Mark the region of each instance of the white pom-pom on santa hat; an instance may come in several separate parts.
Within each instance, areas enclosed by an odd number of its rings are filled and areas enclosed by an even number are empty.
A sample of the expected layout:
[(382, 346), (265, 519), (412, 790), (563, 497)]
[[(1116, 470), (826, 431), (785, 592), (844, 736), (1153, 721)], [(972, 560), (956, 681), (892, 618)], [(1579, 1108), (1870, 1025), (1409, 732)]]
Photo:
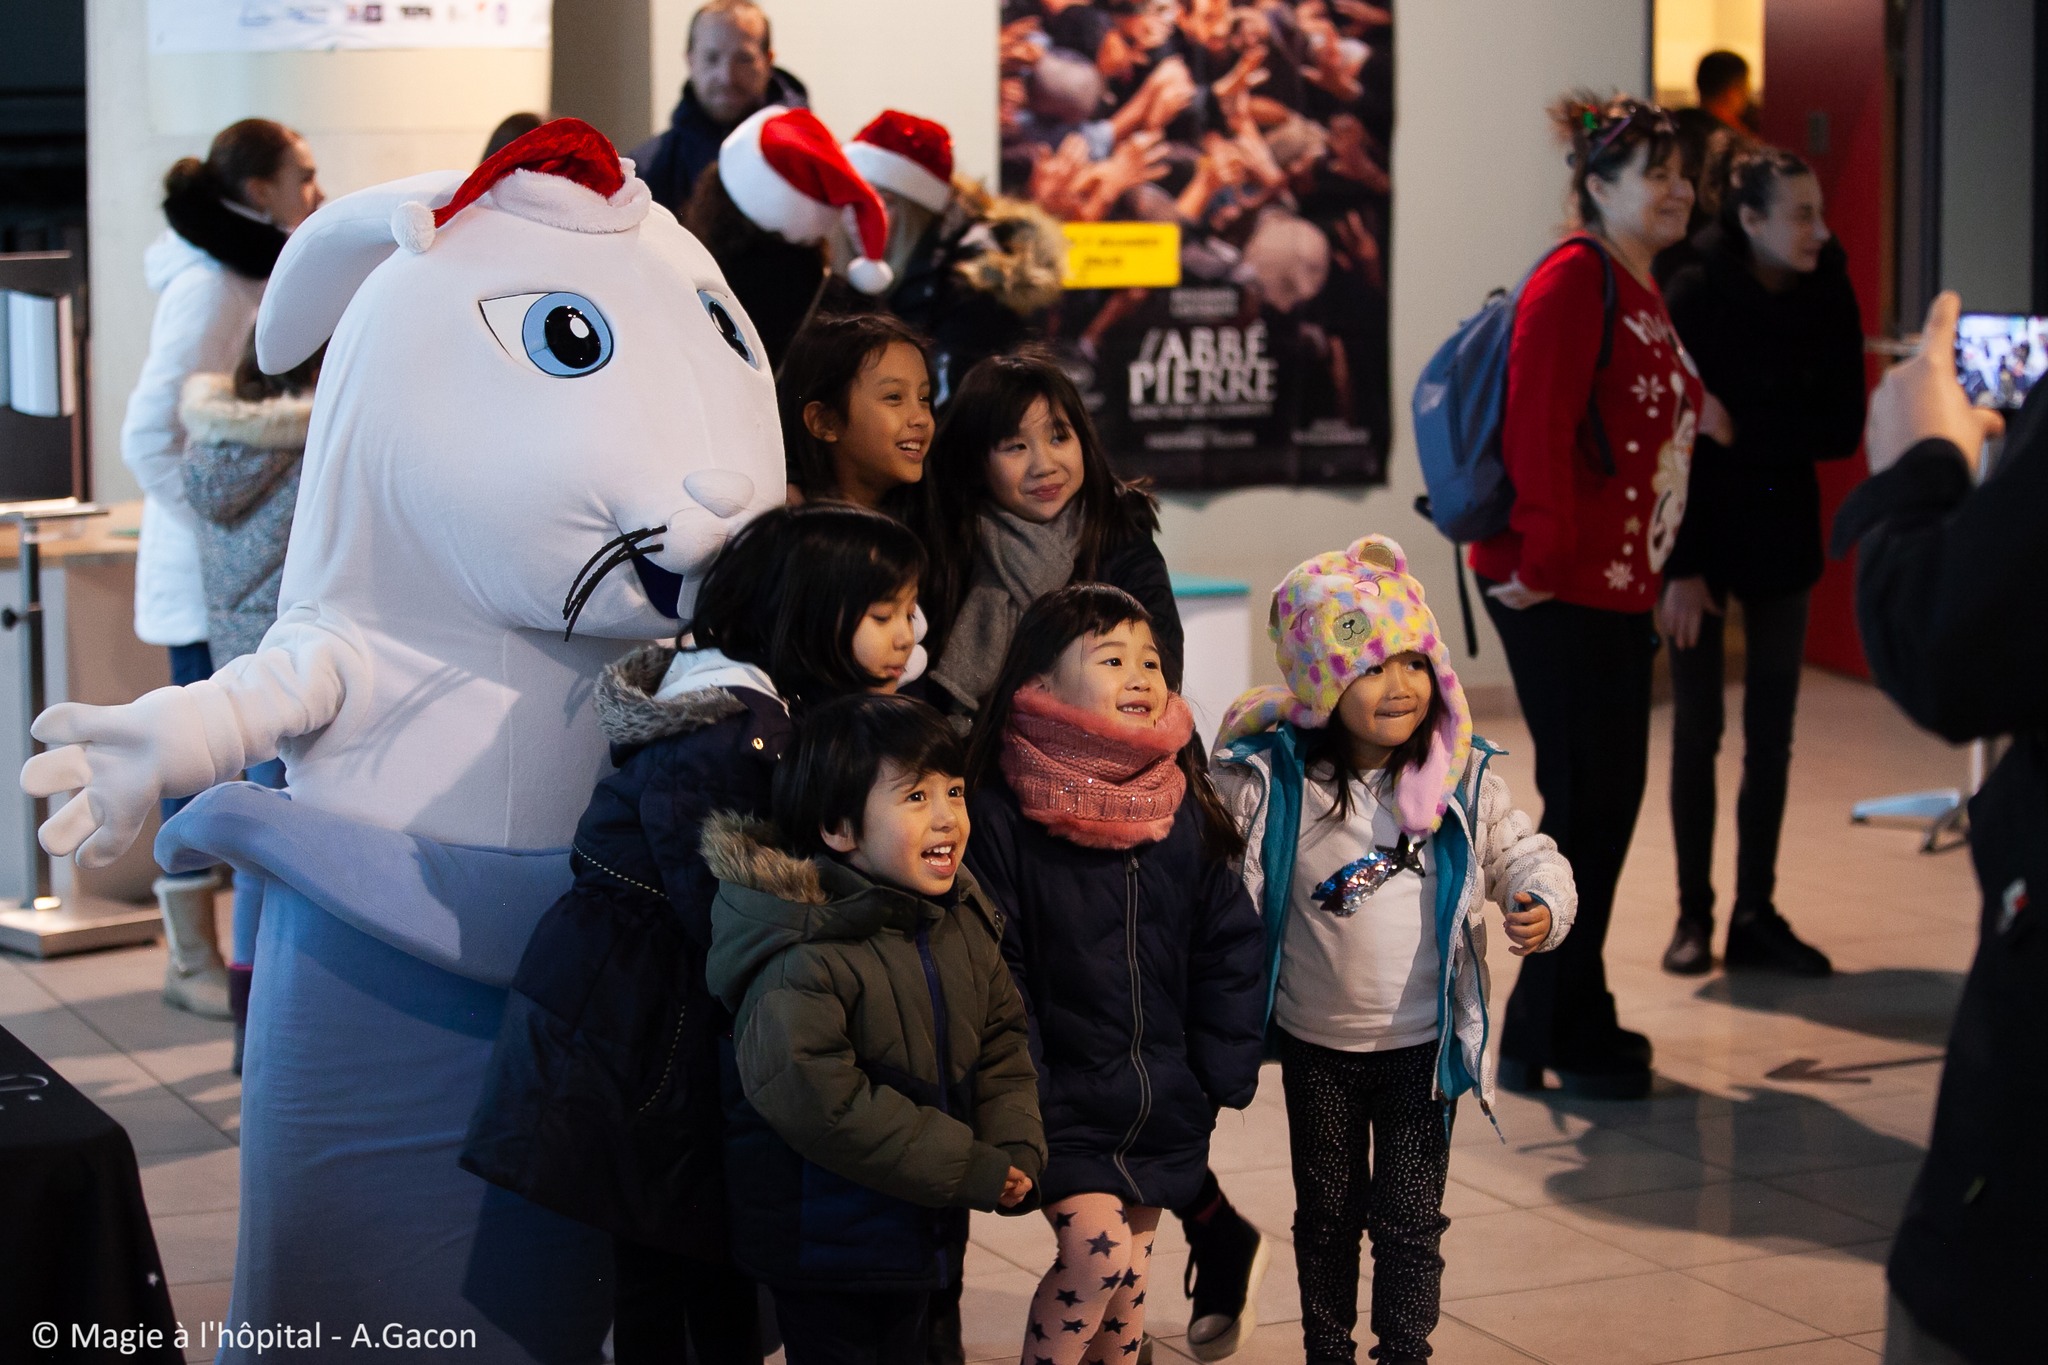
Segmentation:
[(743, 121), (722, 143), (718, 164), (719, 179), (738, 211), (756, 225), (797, 244), (812, 245), (826, 241), (843, 220), (848, 226), (860, 254), (847, 269), (847, 281), (864, 294), (881, 294), (893, 283), (893, 272), (884, 260), (888, 237), (887, 212), (872, 186), (858, 174), (826, 127), (807, 110), (770, 105)]
[(392, 235), (398, 246), (413, 254), (423, 253), (431, 247), (437, 231), (432, 209), (423, 203), (415, 200), (401, 203), (392, 213), (391, 224)]
[(895, 110), (885, 110), (843, 147), (848, 160), (872, 186), (899, 194), (935, 214), (943, 214), (952, 202), (953, 149), (948, 129), (935, 121)]

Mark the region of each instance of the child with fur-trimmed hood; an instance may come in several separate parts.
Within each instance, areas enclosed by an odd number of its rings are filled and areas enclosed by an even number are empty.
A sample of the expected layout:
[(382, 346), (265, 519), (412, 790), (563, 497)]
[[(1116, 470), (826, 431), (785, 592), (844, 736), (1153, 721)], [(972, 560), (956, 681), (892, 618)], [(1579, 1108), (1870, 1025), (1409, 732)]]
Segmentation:
[(721, 815), (705, 825), (704, 863), (719, 880), (706, 980), (734, 1019), (732, 1061), (726, 1081), (728, 1182), (735, 1259), (774, 1293), (790, 1365), (854, 1358), (922, 1362), (927, 1299), (948, 1277), (946, 1247), (963, 1235), (968, 1210), (1023, 1209), (1047, 1158), (1025, 1010), (1001, 952), (1002, 918), (960, 864), (969, 833), (962, 741), (934, 709), (906, 697), (862, 696), (838, 700), (806, 715), (795, 752), (776, 772), (772, 824)]
[(1309, 1360), (1351, 1359), (1361, 1237), (1370, 1230), (1374, 1254), (1372, 1322), (1381, 1362), (1423, 1361), (1438, 1316), (1444, 1193), (1455, 1099), (1474, 1089), (1491, 1117), (1485, 901), (1501, 904), (1512, 953), (1548, 952), (1568, 933), (1577, 903), (1570, 865), (1519, 809), (1491, 761), (1503, 752), (1473, 735), (1469, 710), (1432, 614), (1399, 546), (1383, 536), (1365, 536), (1346, 550), (1320, 555), (1292, 569), (1274, 593), (1271, 632), (1286, 686), (1255, 688), (1232, 705), (1219, 736), (1214, 780), (1248, 842), (1243, 876), (1265, 919), (1267, 1037), (1281, 1060), (1297, 1191), (1296, 1246)]

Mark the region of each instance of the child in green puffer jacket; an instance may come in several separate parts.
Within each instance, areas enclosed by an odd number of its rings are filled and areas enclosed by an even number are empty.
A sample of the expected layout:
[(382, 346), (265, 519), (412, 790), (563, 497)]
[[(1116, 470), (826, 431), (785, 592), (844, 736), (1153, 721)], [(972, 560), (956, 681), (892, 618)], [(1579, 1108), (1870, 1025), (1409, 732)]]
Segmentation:
[(960, 740), (934, 709), (907, 698), (861, 695), (832, 702), (805, 716), (796, 750), (776, 771), (773, 824), (714, 816), (702, 836), (706, 864), (719, 879), (707, 983), (736, 1016), (726, 1082), (728, 1183), (735, 1260), (773, 1291), (789, 1365), (848, 1360), (923, 1365), (926, 1299), (947, 1278), (947, 1243), (962, 1236), (968, 1209), (1021, 1211), (1046, 1160), (1025, 1011), (1000, 950), (1001, 918), (960, 865), (969, 831)]

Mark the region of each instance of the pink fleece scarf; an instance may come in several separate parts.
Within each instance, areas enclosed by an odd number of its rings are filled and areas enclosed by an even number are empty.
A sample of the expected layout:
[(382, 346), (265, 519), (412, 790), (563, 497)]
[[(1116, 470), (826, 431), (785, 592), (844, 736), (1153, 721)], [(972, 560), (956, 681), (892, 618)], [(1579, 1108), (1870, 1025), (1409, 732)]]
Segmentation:
[(1127, 849), (1165, 839), (1186, 792), (1187, 781), (1175, 758), (1194, 730), (1191, 711), (1179, 695), (1170, 695), (1166, 709), (1154, 726), (1135, 724), (1085, 711), (1056, 699), (1041, 685), (1029, 684), (1015, 692), (998, 762), (1025, 815), (1060, 838), (1090, 848)]

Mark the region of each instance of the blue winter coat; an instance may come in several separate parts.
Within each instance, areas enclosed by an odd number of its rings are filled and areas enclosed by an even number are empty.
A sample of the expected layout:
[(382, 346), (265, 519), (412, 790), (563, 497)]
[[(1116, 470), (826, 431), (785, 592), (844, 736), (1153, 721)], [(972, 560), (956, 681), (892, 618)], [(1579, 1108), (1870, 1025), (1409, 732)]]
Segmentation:
[(699, 852), (700, 825), (715, 811), (766, 815), (773, 771), (792, 730), (780, 702), (752, 689), (714, 687), (657, 702), (653, 696), (675, 651), (648, 646), (605, 671), (596, 703), (618, 770), (599, 784), (577, 829), (571, 861), (576, 880), (536, 927), (513, 982), (487, 1079), (461, 1159), (463, 1167), (536, 1203), (644, 1245), (722, 1262), (728, 1254), (719, 1051), (732, 1020), (704, 982), (716, 885)]
[(1192, 1201), (1200, 1190), (1217, 1109), (1248, 1105), (1257, 1089), (1263, 1020), (1262, 929), (1237, 871), (1203, 855), (1198, 807), (1184, 801), (1165, 840), (1126, 851), (1086, 848), (1057, 837), (1024, 816), (1009, 786), (997, 776), (969, 799), (972, 827), (965, 861), (982, 888), (1005, 916), (1004, 949), (1029, 1011), (1049, 1158), (1041, 1188), (1046, 1203), (1084, 1192), (1109, 1192), (1135, 1204), (1174, 1208)]

